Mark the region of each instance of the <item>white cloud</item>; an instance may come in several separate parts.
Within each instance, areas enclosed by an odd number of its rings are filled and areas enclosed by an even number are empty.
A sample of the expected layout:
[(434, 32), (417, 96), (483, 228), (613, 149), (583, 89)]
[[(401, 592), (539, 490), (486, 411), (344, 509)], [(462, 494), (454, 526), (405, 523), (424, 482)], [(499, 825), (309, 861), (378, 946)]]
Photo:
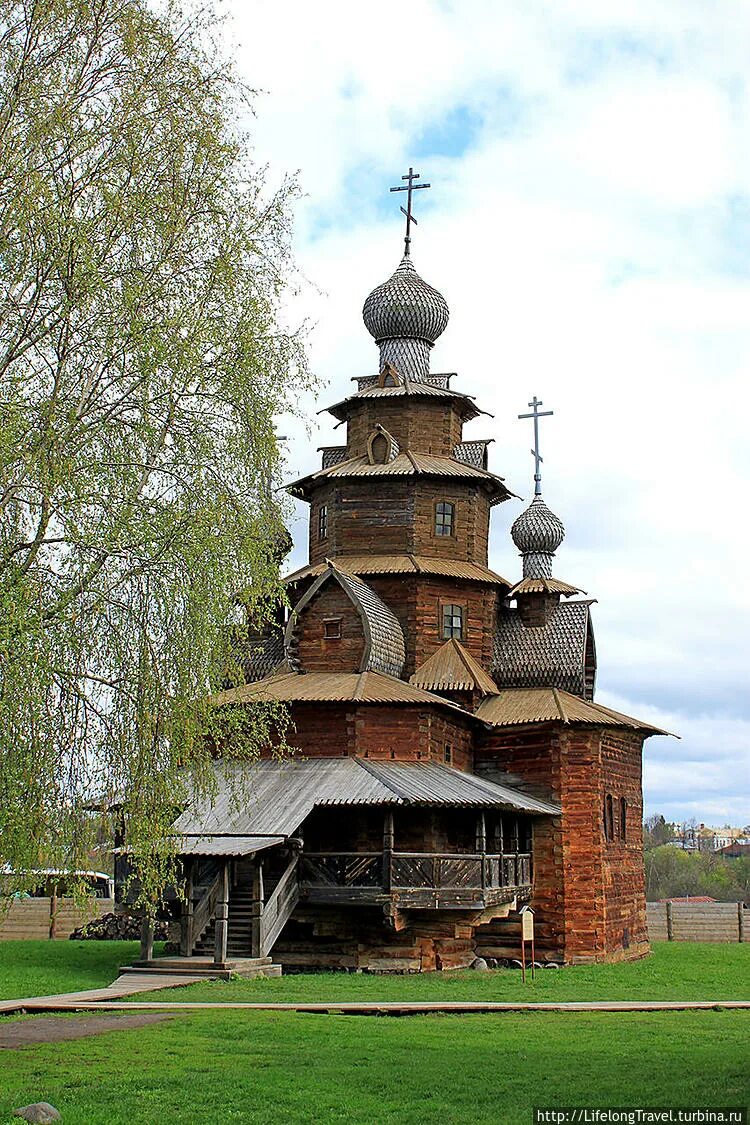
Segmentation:
[[(750, 318), (749, 224), (737, 221), (737, 202), (750, 211), (750, 101), (745, 74), (750, 9), (736, 0), (706, 6), (701, 0), (526, 2), (385, 0), (375, 7), (327, 0), (316, 6), (297, 1), (234, 3), (240, 68), (251, 85), (265, 88), (254, 129), (258, 160), (270, 162), (274, 175), (299, 168), (306, 197), (300, 206), (297, 247), (300, 265), (323, 293), (307, 292), (290, 314), (318, 321), (311, 345), (314, 368), (327, 380), (319, 404), (343, 398), (351, 376), (374, 371), (376, 352), (360, 321), (361, 301), (398, 263), (400, 220), (386, 190), (411, 162), (433, 183), (429, 203), (420, 199), (413, 255), (420, 272), (447, 295), (452, 321), (435, 350), (433, 370), (458, 370), (461, 384), (496, 416), (472, 422), (469, 434), (493, 437), (492, 466), (521, 495), (530, 492), (529, 432), (515, 419), (534, 392), (556, 411), (544, 432), (545, 496), (569, 527), (557, 571), (600, 599), (595, 611), (603, 699), (618, 691), (632, 713), (646, 716), (659, 700), (684, 740), (646, 766), (646, 796), (652, 810), (692, 809), (703, 820), (720, 806), (750, 822), (748, 795), (737, 793), (737, 764), (748, 749), (747, 640), (750, 623), (747, 508)], [(343, 439), (330, 418), (320, 416), (309, 441), (296, 422), (285, 422), (291, 475), (317, 465), (316, 445)], [(510, 502), (495, 511), (491, 561), (511, 578), (519, 564), (506, 532), (520, 506)], [(464, 152), (447, 155), (443, 126)], [(296, 561), (304, 552), (304, 521), (298, 522)]]

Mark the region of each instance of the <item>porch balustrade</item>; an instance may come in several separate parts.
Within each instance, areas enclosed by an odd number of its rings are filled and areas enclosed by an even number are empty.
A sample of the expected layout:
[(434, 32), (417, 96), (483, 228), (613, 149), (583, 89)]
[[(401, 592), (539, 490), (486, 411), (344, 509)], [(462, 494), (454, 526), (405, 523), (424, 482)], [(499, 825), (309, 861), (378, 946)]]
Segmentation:
[(500, 889), (530, 886), (532, 875), (531, 853), (496, 854), (480, 853), (426, 853), (394, 852), (304, 852), (301, 858), (300, 883), (311, 892), (338, 892), (337, 897), (343, 897), (340, 892), (348, 887), (360, 901), (366, 888), (374, 892), (390, 889), (395, 892), (406, 890), (456, 890), (482, 892)]

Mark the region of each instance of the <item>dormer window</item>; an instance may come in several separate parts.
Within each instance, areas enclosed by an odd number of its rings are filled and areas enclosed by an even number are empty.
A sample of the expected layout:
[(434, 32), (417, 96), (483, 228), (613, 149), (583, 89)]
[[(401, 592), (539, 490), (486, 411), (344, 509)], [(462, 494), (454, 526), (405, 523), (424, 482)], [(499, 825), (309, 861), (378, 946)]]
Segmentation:
[(401, 381), (397, 371), (390, 363), (386, 362), (378, 378), (378, 386), (382, 388), (385, 387), (395, 387), (400, 385)]
[(323, 540), (327, 538), (328, 534), (328, 512), (327, 505), (324, 504), (320, 506), (318, 513), (318, 536), (319, 540)]
[(435, 508), (435, 536), (453, 536), (455, 523), (455, 505), (447, 501), (437, 501)]
[(388, 440), (383, 433), (379, 433), (374, 436), (371, 445), (371, 452), (372, 462), (384, 464), (388, 460), (389, 444)]
[(446, 640), (454, 638), (462, 641), (464, 633), (464, 606), (456, 604), (443, 604), (441, 612), (441, 629), (442, 639)]

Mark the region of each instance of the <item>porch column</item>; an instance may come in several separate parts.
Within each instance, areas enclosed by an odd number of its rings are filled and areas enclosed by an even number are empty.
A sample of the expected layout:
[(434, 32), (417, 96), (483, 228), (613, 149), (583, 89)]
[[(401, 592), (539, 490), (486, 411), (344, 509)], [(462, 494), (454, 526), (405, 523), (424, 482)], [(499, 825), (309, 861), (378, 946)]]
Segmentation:
[(183, 863), (185, 874), (185, 899), (182, 904), (181, 929), (181, 955), (187, 957), (192, 955), (194, 942), (193, 935), (193, 921), (194, 903), (193, 899), (194, 889), (194, 857), (185, 857)]
[(486, 884), (486, 822), (484, 812), (480, 812), (477, 822), (476, 841), (476, 849), (480, 856), (480, 866), (481, 870), (480, 883), (483, 895)]
[(393, 865), (394, 835), (394, 818), (392, 810), (388, 810), (385, 814), (384, 819), (383, 844), (383, 888), (386, 892), (390, 893), (392, 887)]
[(264, 908), (264, 885), (262, 860), (256, 859), (253, 876), (253, 896), (251, 930), (251, 952), (253, 957), (261, 957), (265, 955), (262, 945), (262, 920)]
[(227, 955), (228, 931), (229, 899), (229, 859), (223, 861), (220, 877), (219, 895), (216, 907), (215, 942), (214, 963), (220, 964), (226, 961)]

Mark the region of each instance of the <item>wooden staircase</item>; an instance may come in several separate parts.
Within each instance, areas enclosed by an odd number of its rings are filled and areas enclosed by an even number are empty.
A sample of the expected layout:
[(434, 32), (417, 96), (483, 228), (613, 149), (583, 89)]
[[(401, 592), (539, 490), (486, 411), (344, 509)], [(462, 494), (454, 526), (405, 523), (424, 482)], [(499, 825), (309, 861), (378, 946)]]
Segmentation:
[[(284, 926), (293, 913), (299, 898), (298, 857), (296, 853), (266, 897), (262, 876), (239, 881), (229, 888), (227, 918), (226, 961), (253, 959), (259, 960), (270, 959), (269, 955)], [(208, 889), (192, 915), (200, 921), (193, 927), (191, 956), (207, 958), (214, 956), (219, 903), (217, 888), (221, 878), (217, 876), (216, 884)]]

